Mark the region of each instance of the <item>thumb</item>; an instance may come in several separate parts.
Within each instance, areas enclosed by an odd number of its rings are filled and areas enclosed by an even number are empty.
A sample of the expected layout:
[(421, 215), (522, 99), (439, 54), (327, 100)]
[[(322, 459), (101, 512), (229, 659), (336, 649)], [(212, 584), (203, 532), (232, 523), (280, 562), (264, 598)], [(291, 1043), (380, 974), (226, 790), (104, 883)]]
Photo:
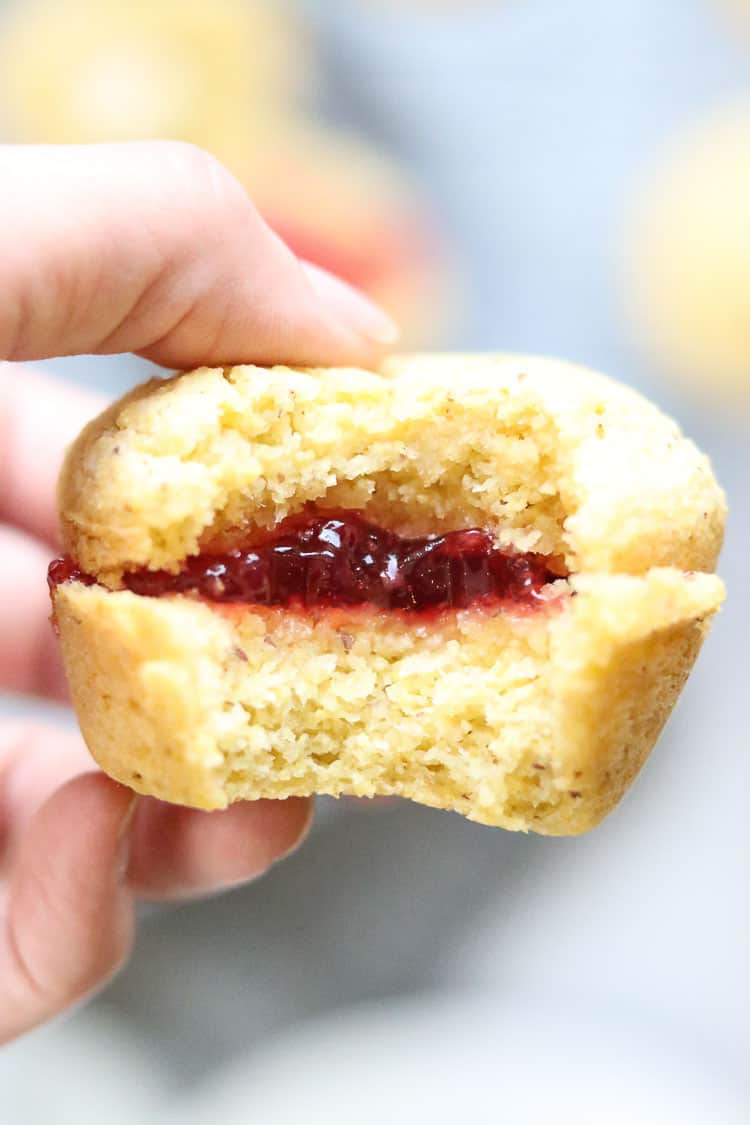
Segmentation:
[(131, 945), (134, 921), (132, 896), (124, 884), (130, 814), (134, 807), (134, 794), (100, 774), (90, 773), (68, 782), (44, 804), (32, 818), (17, 848), (11, 849), (9, 883), (0, 932), (0, 1044), (59, 1013), (102, 984), (122, 965)]

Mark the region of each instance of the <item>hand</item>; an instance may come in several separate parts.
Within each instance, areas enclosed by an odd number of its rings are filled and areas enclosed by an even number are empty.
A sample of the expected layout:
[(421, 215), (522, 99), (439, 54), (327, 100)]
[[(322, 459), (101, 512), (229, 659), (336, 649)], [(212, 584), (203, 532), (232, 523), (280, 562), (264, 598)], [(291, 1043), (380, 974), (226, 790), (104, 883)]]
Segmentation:
[[(185, 367), (246, 361), (373, 364), (394, 334), (390, 322), (361, 296), (323, 271), (301, 264), (262, 222), (239, 184), (207, 154), (177, 143), (0, 149), (0, 208), (5, 232), (0, 267), (0, 359), (22, 360), (63, 355), (132, 351), (165, 365)], [(46, 1020), (102, 984), (124, 962), (132, 942), (135, 896), (160, 899), (205, 893), (255, 877), (301, 842), (311, 818), (308, 800), (258, 801), (209, 815), (140, 798), (96, 771), (79, 738), (34, 723), (0, 721), (0, 859), (4, 883), (0, 890), (0, 1043)], [(4, 612), (0, 647), (0, 689), (65, 699), (65, 687), (50, 626), (44, 573), (57, 542), (54, 490), (63, 449), (102, 404), (81, 392), (6, 364), (0, 374), (0, 600)]]

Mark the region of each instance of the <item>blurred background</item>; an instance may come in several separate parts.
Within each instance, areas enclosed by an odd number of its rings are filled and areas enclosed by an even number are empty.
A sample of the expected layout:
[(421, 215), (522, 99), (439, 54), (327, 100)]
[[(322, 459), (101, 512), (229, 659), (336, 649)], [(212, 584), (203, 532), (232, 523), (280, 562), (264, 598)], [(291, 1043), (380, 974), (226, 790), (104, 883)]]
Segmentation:
[[(176, 1122), (350, 1123), (486, 1121), (572, 1125), (732, 1125), (750, 1120), (750, 833), (745, 661), (750, 615), (745, 574), (750, 542), (750, 0), (289, 0), (143, 0), (5, 0), (0, 6), (0, 128), (8, 141), (70, 141), (175, 135), (214, 150), (244, 180), (261, 210), (298, 252), (361, 285), (400, 318), (408, 347), (517, 350), (565, 356), (613, 374), (657, 399), (711, 455), (730, 499), (731, 517), (722, 568), (731, 595), (656, 754), (621, 807), (590, 837), (558, 841), (507, 834), (416, 806), (320, 801), (318, 823), (305, 849), (255, 885), (211, 901), (144, 912), (135, 958), (105, 994), (71, 1016), (14, 1044), (0, 1056), (3, 1123)], [(123, 357), (50, 364), (63, 377), (117, 393), (149, 372), (145, 364)], [(5, 698), (3, 710), (30, 709), (32, 702)]]

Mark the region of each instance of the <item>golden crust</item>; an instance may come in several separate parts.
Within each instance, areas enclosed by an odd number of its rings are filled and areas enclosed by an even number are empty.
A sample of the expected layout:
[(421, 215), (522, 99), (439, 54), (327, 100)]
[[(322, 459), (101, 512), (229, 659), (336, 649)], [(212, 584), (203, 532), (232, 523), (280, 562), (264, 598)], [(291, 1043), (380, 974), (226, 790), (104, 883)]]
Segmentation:
[[(54, 595), (64, 659), (84, 737), (103, 769), (139, 791), (200, 808), (219, 808), (234, 800), (309, 794), (396, 794), (461, 813), (486, 824), (557, 834), (585, 832), (613, 807), (645, 760), (689, 672), (724, 589), (712, 571), (721, 545), (726, 504), (707, 461), (670, 420), (637, 394), (596, 374), (550, 360), (507, 357), (420, 356), (393, 360), (380, 372), (243, 368), (203, 370), (141, 387), (86, 428), (68, 456), (59, 488), (65, 548), (109, 589), (65, 582)], [(311, 501), (323, 506), (366, 509), (372, 517), (408, 533), (481, 524), (513, 548), (565, 555), (572, 579), (553, 588), (549, 606), (532, 613), (465, 611), (444, 614), (426, 625), (365, 609), (304, 615), (255, 607), (221, 609), (181, 597), (143, 598), (117, 588), (124, 568), (134, 565), (173, 569), (212, 538), (246, 526), (268, 526)]]

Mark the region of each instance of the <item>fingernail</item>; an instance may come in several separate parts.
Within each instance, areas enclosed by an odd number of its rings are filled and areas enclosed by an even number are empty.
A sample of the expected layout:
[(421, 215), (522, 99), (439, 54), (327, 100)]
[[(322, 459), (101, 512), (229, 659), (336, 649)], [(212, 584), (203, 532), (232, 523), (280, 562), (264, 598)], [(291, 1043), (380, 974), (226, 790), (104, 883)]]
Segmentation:
[(377, 344), (385, 346), (393, 344), (397, 340), (399, 333), (396, 324), (389, 316), (362, 293), (345, 282), (324, 270), (306, 262), (304, 267), (316, 296), (325, 306), (328, 312), (343, 326)]
[(132, 841), (132, 835), (131, 831), (133, 820), (139, 804), (139, 798), (138, 794), (133, 794), (132, 798), (126, 809), (121, 822), (118, 835), (118, 845), (115, 860), (115, 871), (118, 882), (124, 882), (129, 865)]

